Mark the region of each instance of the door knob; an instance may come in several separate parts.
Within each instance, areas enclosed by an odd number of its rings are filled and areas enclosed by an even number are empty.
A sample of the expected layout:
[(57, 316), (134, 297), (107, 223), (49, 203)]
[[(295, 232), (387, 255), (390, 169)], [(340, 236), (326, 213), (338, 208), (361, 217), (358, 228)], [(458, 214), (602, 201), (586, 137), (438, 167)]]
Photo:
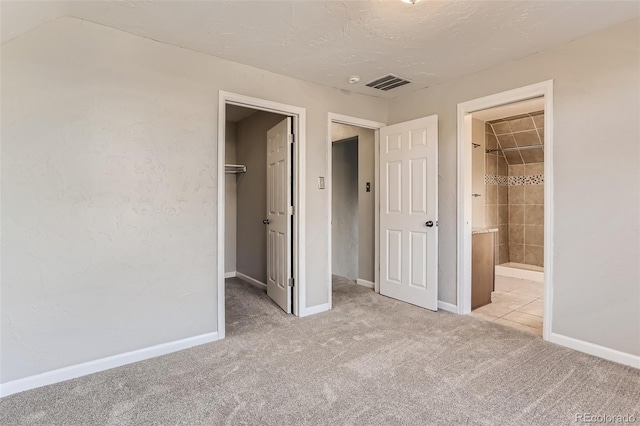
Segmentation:
[(268, 219), (264, 219), (263, 222), (263, 224), (267, 225), (270, 224), (270, 220)]
[(433, 227), (434, 224), (433, 221), (428, 221), (424, 224), (428, 227)]

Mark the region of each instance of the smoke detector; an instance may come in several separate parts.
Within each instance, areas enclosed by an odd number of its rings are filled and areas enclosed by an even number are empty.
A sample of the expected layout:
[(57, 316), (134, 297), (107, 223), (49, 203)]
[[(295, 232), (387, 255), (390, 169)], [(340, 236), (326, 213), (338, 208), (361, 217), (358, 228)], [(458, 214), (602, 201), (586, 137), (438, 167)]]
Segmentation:
[(360, 77), (357, 75), (351, 75), (348, 80), (350, 84), (355, 84), (359, 82), (360, 81)]

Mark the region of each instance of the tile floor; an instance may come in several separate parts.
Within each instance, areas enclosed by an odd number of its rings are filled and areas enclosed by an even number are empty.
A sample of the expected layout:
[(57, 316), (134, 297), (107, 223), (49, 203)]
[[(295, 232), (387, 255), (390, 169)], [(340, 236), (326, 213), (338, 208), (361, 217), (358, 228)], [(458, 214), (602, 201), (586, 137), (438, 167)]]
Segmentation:
[(472, 311), (471, 315), (531, 333), (540, 337), (542, 336), (543, 314), (543, 283), (496, 275), (495, 282), (495, 290), (492, 294), (492, 303), (479, 308)]

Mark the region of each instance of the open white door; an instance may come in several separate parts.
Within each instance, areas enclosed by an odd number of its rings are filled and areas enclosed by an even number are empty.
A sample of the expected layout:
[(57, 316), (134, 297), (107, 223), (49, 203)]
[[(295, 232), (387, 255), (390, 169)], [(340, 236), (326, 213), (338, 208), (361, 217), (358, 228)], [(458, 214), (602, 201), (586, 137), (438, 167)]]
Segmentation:
[(432, 310), (437, 310), (438, 224), (437, 192), (438, 186), (438, 121), (435, 115), (381, 128), (380, 137), (380, 294)]
[(292, 209), (290, 184), (291, 174), (291, 118), (286, 118), (267, 132), (267, 218), (264, 222), (267, 226), (267, 293), (286, 313), (291, 313), (291, 290), (289, 286), (289, 280), (291, 276), (291, 223)]

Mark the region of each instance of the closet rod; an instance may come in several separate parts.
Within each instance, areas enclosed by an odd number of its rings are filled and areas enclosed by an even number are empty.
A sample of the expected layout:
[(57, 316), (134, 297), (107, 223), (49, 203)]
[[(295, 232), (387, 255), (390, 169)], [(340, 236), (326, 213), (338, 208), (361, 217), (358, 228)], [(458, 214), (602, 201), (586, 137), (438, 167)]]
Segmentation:
[(225, 164), (225, 173), (234, 174), (246, 173), (247, 169), (245, 165)]
[(487, 149), (486, 152), (487, 153), (499, 151), (505, 152), (506, 151), (523, 150), (539, 148), (543, 148), (545, 146), (542, 144), (539, 144), (535, 145), (530, 145), (526, 146), (516, 147), (501, 149)]

